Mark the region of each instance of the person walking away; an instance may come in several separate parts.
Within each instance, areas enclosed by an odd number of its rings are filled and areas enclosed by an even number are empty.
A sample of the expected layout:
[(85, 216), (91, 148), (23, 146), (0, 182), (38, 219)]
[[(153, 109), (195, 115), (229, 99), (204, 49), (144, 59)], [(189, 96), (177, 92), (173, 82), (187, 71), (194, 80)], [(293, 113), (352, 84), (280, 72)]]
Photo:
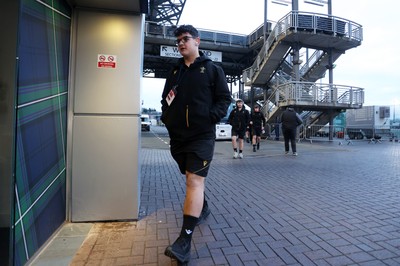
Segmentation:
[(294, 156), (297, 156), (296, 143), (296, 141), (297, 127), (302, 124), (302, 119), (294, 109), (292, 106), (288, 106), (281, 116), (282, 129), (283, 137), (284, 135), (284, 140), (285, 154), (289, 154), (289, 141), (290, 141), (292, 152)]
[[(231, 133), (232, 139), (232, 145), (234, 152), (233, 158), (235, 159), (239, 157), (241, 159), (243, 158), (243, 154), (244, 138), (248, 125), (249, 119), (249, 112), (245, 109), (243, 99), (236, 99), (236, 106), (229, 115), (228, 119), (229, 123), (232, 127)], [(239, 152), (238, 150), (239, 147)]]
[(278, 116), (276, 116), (276, 119), (274, 127), (275, 133), (275, 140), (279, 141), (279, 139), (280, 131), (279, 133), (280, 127), (279, 129), (280, 125), (280, 117)]
[(205, 181), (213, 156), (215, 143), (216, 125), (226, 114), (231, 101), (230, 93), (223, 69), (215, 64), (199, 50), (200, 39), (197, 29), (190, 25), (181, 25), (174, 32), (177, 47), (182, 56), (166, 80), (161, 100), (162, 108), (161, 119), (168, 131), (170, 138), (170, 151), (172, 156), (177, 163), (181, 173), (186, 176), (186, 192), (183, 207), (183, 222), (180, 234), (176, 241), (165, 249), (164, 255), (175, 259), (180, 263), (187, 263), (190, 259), (191, 241), (195, 226), (203, 221), (210, 213), (205, 196)]
[(250, 115), (250, 122), (249, 122), (252, 132), (252, 138), (253, 152), (256, 152), (256, 148), (258, 151), (260, 147), (261, 134), (264, 130), (264, 129), (266, 122), (264, 115), (260, 112), (260, 107), (257, 103), (256, 105), (255, 103), (253, 111)]

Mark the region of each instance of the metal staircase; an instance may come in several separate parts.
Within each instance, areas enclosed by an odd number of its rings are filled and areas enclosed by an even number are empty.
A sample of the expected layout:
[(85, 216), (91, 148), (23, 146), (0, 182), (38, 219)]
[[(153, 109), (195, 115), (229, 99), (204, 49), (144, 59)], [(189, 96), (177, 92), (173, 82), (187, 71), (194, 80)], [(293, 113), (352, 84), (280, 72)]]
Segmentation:
[[(308, 125), (316, 122), (325, 124), (343, 110), (353, 108), (361, 108), (364, 101), (364, 93), (362, 88), (331, 84), (315, 84), (315, 82), (323, 77), (329, 68), (333, 68), (333, 64), (346, 50), (360, 46), (362, 39), (362, 29), (361, 25), (345, 19), (323, 14), (296, 11), (292, 11), (278, 21), (265, 42), (252, 66), (243, 71), (243, 81), (245, 85), (259, 88), (264, 91), (264, 95), (256, 94), (252, 100), (264, 100), (264, 112), (269, 123), (275, 123), (277, 117), (285, 106), (292, 105), (299, 111), (308, 111), (316, 112), (308, 117), (313, 117), (313, 121), (307, 121)], [(311, 49), (315, 52), (304, 60), (297, 60), (297, 66), (290, 60), (289, 56), (300, 49)], [(298, 76), (294, 75), (294, 67), (298, 67)]]

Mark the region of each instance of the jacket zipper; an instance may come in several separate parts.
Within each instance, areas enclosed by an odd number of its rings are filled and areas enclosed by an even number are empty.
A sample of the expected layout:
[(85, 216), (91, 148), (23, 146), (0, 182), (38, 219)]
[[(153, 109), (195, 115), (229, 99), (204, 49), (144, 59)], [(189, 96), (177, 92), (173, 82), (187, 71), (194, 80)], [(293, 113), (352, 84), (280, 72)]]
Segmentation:
[(186, 107), (186, 126), (189, 127), (189, 108), (187, 104)]

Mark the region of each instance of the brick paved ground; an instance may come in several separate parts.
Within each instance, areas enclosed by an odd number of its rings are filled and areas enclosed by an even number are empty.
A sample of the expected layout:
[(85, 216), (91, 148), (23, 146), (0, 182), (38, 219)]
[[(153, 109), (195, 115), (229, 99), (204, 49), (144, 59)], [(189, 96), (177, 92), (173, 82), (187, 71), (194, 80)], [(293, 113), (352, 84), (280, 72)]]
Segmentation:
[[(298, 157), (283, 155), (283, 143), (264, 139), (259, 152), (253, 153), (247, 143), (245, 159), (231, 159), (232, 152), (229, 142), (218, 142), (215, 156), (207, 181), (207, 195), (212, 212), (207, 221), (196, 228), (193, 239), (190, 265), (365, 265), (400, 265), (400, 143), (385, 143), (372, 144), (362, 141), (340, 146), (335, 143), (298, 143)], [(140, 219), (136, 222), (114, 223), (96, 223), (71, 263), (75, 265), (177, 265), (175, 261), (163, 255), (165, 247), (175, 240), (180, 230), (182, 219), (182, 205), (185, 189), (183, 176), (179, 172), (166, 147), (161, 149), (143, 148), (142, 185)]]

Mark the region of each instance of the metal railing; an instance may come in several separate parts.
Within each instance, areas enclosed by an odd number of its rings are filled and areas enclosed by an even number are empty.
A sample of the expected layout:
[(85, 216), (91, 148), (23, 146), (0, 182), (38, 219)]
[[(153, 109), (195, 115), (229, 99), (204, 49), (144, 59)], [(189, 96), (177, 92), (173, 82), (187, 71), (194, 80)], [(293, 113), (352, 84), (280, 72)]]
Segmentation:
[[(342, 140), (349, 139), (346, 132), (346, 128), (342, 126), (319, 125), (305, 125), (300, 133), (300, 134), (299, 138), (302, 139), (307, 140), (311, 142), (314, 140), (321, 140), (330, 141), (335, 139), (336, 140)], [(331, 137), (328, 135), (332, 134), (332, 136)]]
[(269, 35), (255, 61), (252, 66), (243, 71), (243, 81), (245, 84), (249, 84), (254, 76), (256, 74), (267, 55), (270, 49), (278, 40), (283, 38), (286, 34), (290, 32), (289, 30), (300, 31), (323, 32), (332, 34), (336, 36), (346, 37), (350, 40), (362, 41), (363, 35), (362, 26), (359, 24), (343, 18), (316, 13), (293, 11), (290, 12), (277, 22), (275, 26)]
[[(244, 34), (232, 33), (212, 30), (206, 29), (198, 29), (201, 40), (214, 42), (215, 43), (221, 43), (231, 45), (236, 45), (248, 47), (259, 41), (263, 39), (264, 33), (264, 22), (248, 35)], [(158, 36), (165, 38), (174, 38), (174, 30), (178, 27), (173, 25), (161, 25), (156, 22), (146, 21), (145, 24), (145, 36), (153, 35)], [(267, 21), (267, 28), (266, 33), (269, 34), (272, 27), (276, 22), (271, 21)]]
[[(217, 44), (223, 44), (233, 46), (238, 46), (247, 47), (253, 42), (260, 38), (259, 33), (260, 29), (258, 27), (257, 30), (253, 32), (249, 35), (233, 33), (218, 31), (203, 29), (198, 29), (200, 39), (204, 41), (208, 41)], [(144, 29), (145, 31), (145, 36), (155, 36), (168, 39), (175, 40), (174, 31), (177, 27), (173, 25), (161, 25), (155, 22), (147, 21), (146, 20)], [(262, 31), (264, 26), (260, 26)]]
[(303, 66), (301, 67), (300, 71), (300, 75), (304, 75), (310, 68), (310, 67), (315, 66), (313, 65), (323, 57), (326, 53), (326, 52), (320, 50), (316, 50), (307, 60)]
[(339, 141), (339, 145), (340, 145), (346, 142), (351, 145), (353, 141), (360, 140), (368, 141), (370, 143), (378, 143), (382, 141), (398, 141), (398, 137), (393, 130), (386, 126), (366, 126), (362, 127), (348, 126), (328, 125), (330, 124), (322, 125), (313, 124), (311, 125), (305, 125), (301, 129), (299, 133), (299, 140), (305, 140), (310, 141), (311, 144), (314, 141)]
[(364, 90), (361, 88), (347, 85), (329, 84), (317, 84), (309, 82), (296, 82), (292, 81), (284, 84), (278, 85), (269, 98), (275, 100), (272, 102), (283, 104), (304, 104), (318, 106), (318, 105), (325, 106), (329, 105), (333, 106), (338, 105), (348, 105), (356, 107), (361, 107), (364, 102)]

